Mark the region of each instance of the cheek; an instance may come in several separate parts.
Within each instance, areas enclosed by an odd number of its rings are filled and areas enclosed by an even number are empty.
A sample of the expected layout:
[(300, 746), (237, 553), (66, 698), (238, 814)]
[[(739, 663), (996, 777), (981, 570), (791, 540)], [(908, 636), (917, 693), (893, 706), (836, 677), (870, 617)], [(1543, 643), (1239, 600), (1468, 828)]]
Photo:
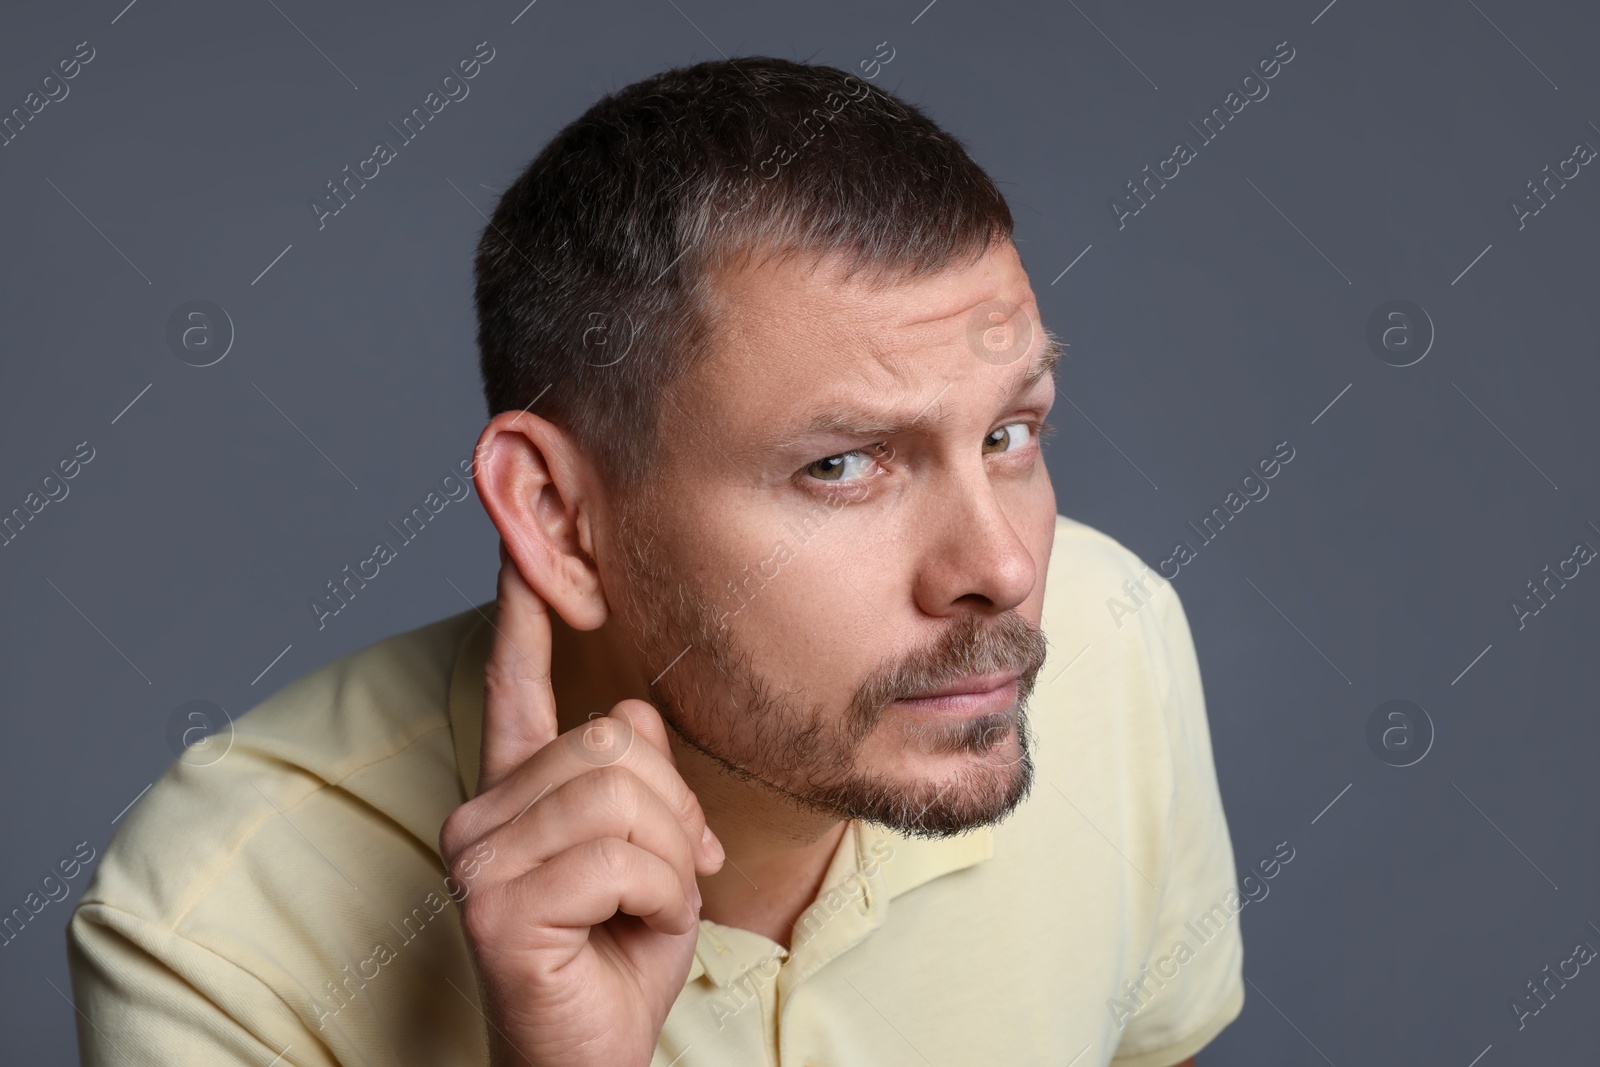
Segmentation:
[(797, 546), (785, 563), (774, 562), (763, 575), (751, 569), (736, 591), (746, 598), (732, 605), (740, 610), (741, 632), (775, 650), (780, 650), (801, 664), (839, 663), (862, 644), (863, 636), (871, 630), (868, 620), (885, 593), (875, 584), (881, 579), (873, 567), (812, 543)]
[(887, 621), (909, 594), (896, 554), (882, 541), (889, 531), (862, 525), (861, 518), (846, 510), (830, 513), (825, 506), (782, 520), (755, 540), (747, 558), (708, 567), (702, 572), (710, 582), (705, 588), (739, 650), (752, 656), (752, 667), (776, 687), (800, 690), (812, 701), (831, 708), (842, 705), (871, 670), (889, 653), (893, 630)]

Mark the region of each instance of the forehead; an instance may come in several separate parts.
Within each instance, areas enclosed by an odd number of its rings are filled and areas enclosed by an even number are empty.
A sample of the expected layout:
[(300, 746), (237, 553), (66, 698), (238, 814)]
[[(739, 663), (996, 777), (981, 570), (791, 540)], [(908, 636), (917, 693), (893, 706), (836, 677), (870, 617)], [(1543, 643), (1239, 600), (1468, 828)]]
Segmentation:
[(1003, 242), (972, 263), (875, 288), (860, 276), (845, 280), (843, 259), (789, 259), (757, 265), (716, 277), (717, 339), (695, 375), (694, 393), (717, 408), (736, 408), (760, 420), (832, 400), (872, 398), (879, 390), (899, 394), (932, 385), (934, 389), (963, 377), (1006, 385), (1025, 371), (1027, 360), (1001, 366), (975, 357), (970, 336), (974, 323), (989, 324), (984, 307), (1003, 306), (1032, 321), (1036, 338), (1040, 314), (1025, 271), (1012, 243)]

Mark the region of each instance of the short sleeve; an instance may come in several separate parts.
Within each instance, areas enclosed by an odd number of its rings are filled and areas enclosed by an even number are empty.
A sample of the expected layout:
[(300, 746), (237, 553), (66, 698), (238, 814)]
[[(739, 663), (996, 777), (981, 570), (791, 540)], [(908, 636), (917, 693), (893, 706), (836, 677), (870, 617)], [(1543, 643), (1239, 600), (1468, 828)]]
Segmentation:
[(83, 903), (75, 910), (67, 929), (68, 961), (75, 1001), (80, 1063), (86, 1067), (165, 1067), (176, 1064), (240, 1065), (286, 1067), (339, 1067), (328, 1049), (272, 991), (252, 975), (200, 945), (134, 915), (101, 903)]
[(1112, 1063), (1120, 1067), (1169, 1067), (1194, 1055), (1240, 1014), (1244, 1003), (1243, 954), (1239, 915), (1244, 903), (1236, 888), (1233, 850), (1217, 781), (1198, 662), (1186, 614), (1174, 589), (1167, 583), (1155, 599), (1157, 624), (1150, 651), (1151, 667), (1161, 693), (1173, 782), (1164, 843), (1166, 861), (1149, 953), (1111, 1003), (1122, 1033)]

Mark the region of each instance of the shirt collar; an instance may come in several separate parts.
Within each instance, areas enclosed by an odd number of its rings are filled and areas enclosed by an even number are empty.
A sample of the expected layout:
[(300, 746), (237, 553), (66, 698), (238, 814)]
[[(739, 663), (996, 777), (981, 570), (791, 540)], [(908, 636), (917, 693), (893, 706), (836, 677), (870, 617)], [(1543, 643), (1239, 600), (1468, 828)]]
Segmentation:
[[(932, 840), (906, 837), (887, 828), (859, 820), (852, 820), (829, 865), (817, 900), (825, 899), (829, 890), (857, 878), (864, 888), (865, 911), (877, 923), (883, 921), (889, 900), (948, 873), (976, 865), (993, 857), (993, 827), (984, 825), (955, 837)], [(491, 644), (496, 602), (476, 606), (479, 617), (463, 639), (457, 653), (449, 689), (449, 715), (460, 779), (466, 798), (477, 795), (484, 700), (484, 670)], [(696, 955), (687, 982), (705, 974), (719, 986), (736, 979), (773, 943), (759, 934), (703, 920)]]

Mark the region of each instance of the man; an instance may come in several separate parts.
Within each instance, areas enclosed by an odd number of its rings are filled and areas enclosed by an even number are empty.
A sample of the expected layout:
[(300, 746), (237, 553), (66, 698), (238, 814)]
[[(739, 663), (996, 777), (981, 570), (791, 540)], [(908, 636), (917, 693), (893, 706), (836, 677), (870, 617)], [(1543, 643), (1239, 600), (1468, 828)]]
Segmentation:
[[(683, 1065), (1031, 1064), (1166, 1067), (1189, 1059), (1242, 1010), (1239, 904), (1192, 640), (1178, 596), (1113, 539), (1060, 515), (1040, 449), (1060, 348), (1042, 325), (1002, 196), (957, 142), (915, 108), (834, 69), (755, 57), (672, 70), (607, 97), (554, 139), (503, 197), (477, 254), (479, 341), (490, 414), (471, 467), (502, 546), (497, 600), (361, 650), (296, 681), (238, 721), (229, 755), (208, 768), (177, 763), (128, 816), (73, 917), (69, 938), (85, 1063)], [(1103, 609), (1126, 585), (1144, 592), (1131, 618)]]

